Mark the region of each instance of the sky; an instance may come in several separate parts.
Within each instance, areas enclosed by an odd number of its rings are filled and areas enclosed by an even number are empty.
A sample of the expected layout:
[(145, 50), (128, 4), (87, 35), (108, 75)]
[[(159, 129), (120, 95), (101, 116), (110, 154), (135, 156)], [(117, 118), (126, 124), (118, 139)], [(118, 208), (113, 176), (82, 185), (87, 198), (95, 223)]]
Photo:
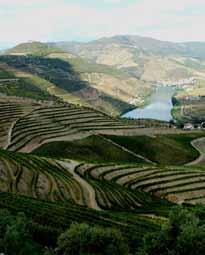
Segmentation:
[(87, 41), (103, 37), (126, 34), (146, 36), (168, 41), (205, 41), (205, 34), (204, 30), (205, 18), (205, 0), (0, 0), (0, 30), (1, 34), (0, 41), (0, 48), (1, 48), (22, 42), (31, 41)]

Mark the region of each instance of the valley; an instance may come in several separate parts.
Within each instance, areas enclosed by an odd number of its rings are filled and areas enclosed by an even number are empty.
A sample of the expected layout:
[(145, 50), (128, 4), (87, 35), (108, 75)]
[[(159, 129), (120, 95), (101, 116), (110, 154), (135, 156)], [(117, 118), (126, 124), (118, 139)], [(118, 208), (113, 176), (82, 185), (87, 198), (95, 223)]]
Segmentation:
[(154, 93), (149, 97), (147, 99), (144, 107), (137, 108), (126, 113), (121, 117), (136, 119), (134, 118), (149, 119), (156, 119), (164, 121), (170, 121), (172, 118), (171, 112), (173, 107), (172, 101), (172, 97), (177, 89), (174, 87), (168, 87), (164, 86), (162, 87), (157, 87)]
[[(147, 117), (146, 109), (143, 109), (152, 98), (158, 84), (162, 84), (165, 88), (171, 85), (176, 85), (178, 89), (174, 96), (174, 108), (171, 112), (172, 116), (168, 113), (162, 119), (167, 121), (173, 117), (179, 124), (183, 125), (188, 122), (195, 123), (200, 123), (204, 120), (197, 117), (197, 112), (203, 104), (203, 91), (205, 86), (203, 82), (205, 68), (203, 50), (197, 52), (197, 45), (163, 42), (149, 38), (133, 36), (116, 36), (86, 43), (46, 43), (34, 42), (21, 44), (5, 52), (7, 56), (1, 56), (0, 61), (5, 71), (12, 70), (16, 76), (24, 77), (25, 75), (30, 77), (30, 82), (34, 83), (40, 89), (66, 102), (92, 107), (114, 116), (119, 116), (124, 114), (137, 108), (133, 113), (138, 115), (139, 110), (139, 118)], [(62, 78), (56, 77), (56, 68), (61, 68), (61, 72)], [(12, 93), (6, 87), (6, 94)], [(195, 47), (198, 56), (193, 54)], [(46, 70), (47, 65), (53, 67)], [(195, 102), (197, 97), (202, 99)], [(166, 107), (170, 108), (169, 103), (167, 103)], [(144, 112), (145, 110), (145, 115), (140, 114)]]
[[(6, 51), (0, 57), (0, 215), (6, 209), (10, 214), (15, 215), (20, 212), (30, 219), (32, 233), (40, 248), (42, 255), (46, 247), (56, 247), (59, 235), (74, 224), (86, 223), (90, 226), (120, 231), (127, 240), (132, 254), (136, 254), (143, 243), (147, 233), (156, 235), (167, 226), (170, 219), (170, 212), (176, 208), (187, 211), (187, 215), (196, 211), (200, 216), (200, 220), (204, 222), (205, 190), (205, 160), (204, 101), (205, 84), (202, 75), (204, 71), (203, 53), (200, 60), (193, 59), (188, 46), (184, 46), (182, 51), (181, 45), (144, 38), (120, 37), (107, 38), (88, 43), (44, 43), (36, 42), (24, 43)], [(192, 128), (185, 128), (188, 123)]]

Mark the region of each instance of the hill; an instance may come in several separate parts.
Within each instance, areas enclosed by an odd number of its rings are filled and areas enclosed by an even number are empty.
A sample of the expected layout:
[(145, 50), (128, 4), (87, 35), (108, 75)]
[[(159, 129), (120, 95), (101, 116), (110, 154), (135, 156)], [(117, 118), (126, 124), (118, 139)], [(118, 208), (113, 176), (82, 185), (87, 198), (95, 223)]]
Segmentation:
[(86, 43), (66, 42), (56, 43), (63, 48), (70, 49), (74, 48), (76, 52), (81, 48), (91, 45), (95, 46), (96, 45), (102, 45), (102, 47), (105, 45), (118, 44), (130, 47), (130, 46), (135, 47), (144, 51), (144, 52), (151, 53), (157, 55), (180, 55), (192, 57), (196, 57), (202, 59), (205, 57), (204, 55), (205, 43), (203, 42), (192, 42), (176, 43), (167, 41), (163, 41), (148, 37), (144, 37), (135, 35), (115, 35), (117, 36), (101, 38), (97, 40)]
[[(178, 43), (162, 41), (151, 38), (136, 36), (122, 35), (112, 37), (104, 38), (86, 43), (69, 42), (65, 42), (50, 44), (77, 55), (94, 63), (106, 65), (129, 74), (131, 76), (151, 85), (147, 90), (149, 95), (157, 83), (167, 86), (168, 85), (177, 84), (178, 90), (173, 101), (175, 105), (173, 112), (173, 116), (178, 123), (183, 124), (187, 122), (200, 123), (204, 120), (204, 91), (205, 85), (204, 81), (205, 77), (205, 42), (192, 42)], [(146, 102), (146, 95), (143, 99), (142, 103)], [(139, 105), (137, 99), (135, 102)]]
[(86, 43), (65, 43), (67, 42), (53, 44), (63, 49), (72, 52), (97, 63), (118, 67), (116, 68), (125, 70), (132, 75), (141, 79), (155, 82), (161, 80), (172, 80), (172, 81), (192, 76), (196, 73), (191, 63), (195, 62), (195, 67), (199, 67), (205, 57), (204, 53), (205, 43), (190, 43), (192, 42), (184, 43), (176, 43), (161, 41), (155, 39), (137, 36), (122, 35), (124, 36), (116, 36), (108, 38), (104, 38)]
[[(86, 43), (69, 42), (53, 43), (47, 43), (33, 42), (20, 44), (6, 52), (14, 57), (17, 55), (22, 55), (31, 58), (40, 57), (50, 61), (50, 65), (58, 60), (66, 62), (72, 75), (69, 75), (69, 81), (57, 78), (53, 79), (46, 77), (42, 70), (37, 75), (44, 79), (49, 80), (56, 88), (52, 89), (52, 93), (61, 99), (95, 107), (113, 115), (119, 115), (137, 106), (141, 106), (145, 104), (148, 96), (152, 93), (157, 83), (168, 85), (177, 83), (180, 90), (186, 93), (180, 93), (176, 98), (189, 108), (190, 102), (183, 99), (187, 98), (186, 91), (189, 91), (190, 98), (203, 95), (204, 83), (199, 81), (204, 81), (205, 61), (203, 51), (205, 47), (205, 43), (199, 42), (176, 43), (170, 42), (166, 42), (144, 37), (124, 35), (126, 36), (116, 36), (108, 38), (104, 38)], [(173, 112), (174, 116), (178, 122), (183, 123), (188, 120), (191, 122), (202, 121), (191, 112), (187, 118), (179, 117), (180, 111), (176, 106)], [(18, 58), (19, 63), (24, 61), (24, 65), (30, 65), (29, 61), (22, 60)], [(198, 103), (200, 109), (203, 108), (203, 100)], [(201, 90), (196, 89), (198, 82), (202, 88)], [(33, 72), (36, 67), (33, 66), (29, 72)], [(190, 104), (196, 105), (195, 101)]]
[(56, 47), (52, 47), (45, 43), (37, 42), (30, 42), (26, 43), (22, 43), (10, 49), (5, 52), (6, 54), (17, 55), (26, 55), (30, 54), (34, 55), (45, 56), (50, 53), (54, 53), (59, 52), (59, 53), (63, 52), (63, 51)]
[[(155, 136), (161, 146), (159, 146), (149, 137), (140, 136), (141, 129), (136, 127), (132, 121), (128, 123), (113, 119), (101, 113), (88, 108), (56, 104), (57, 105), (36, 104), (32, 101), (28, 101), (26, 106), (24, 101), (9, 102), (7, 98), (1, 105), (1, 109), (3, 118), (0, 122), (5, 123), (2, 147), (5, 149), (0, 151), (0, 162), (2, 171), (1, 180), (1, 192), (12, 193), (50, 201), (68, 201), (96, 209), (131, 210), (135, 209), (142, 211), (150, 210), (158, 214), (159, 207), (166, 209), (169, 204), (165, 199), (174, 202), (180, 203), (185, 201), (191, 203), (203, 200), (204, 173), (203, 168), (179, 166), (177, 165), (194, 160), (199, 155), (189, 143), (194, 139), (204, 136), (204, 133), (168, 135), (169, 132), (177, 132), (177, 130), (170, 130), (163, 127), (149, 131), (149, 127), (144, 129), (145, 134), (157, 132), (162, 135)], [(115, 133), (121, 130), (121, 136), (100, 136), (88, 137), (93, 133)], [(160, 166), (155, 163), (175, 164), (178, 166)], [(166, 144), (170, 144), (167, 148), (167, 155), (163, 150)], [(176, 150), (175, 156), (169, 154), (171, 150)], [(153, 157), (154, 149), (158, 156)], [(126, 132), (130, 134), (130, 138), (125, 136)], [(32, 152), (30, 155), (21, 152)], [(161, 134), (164, 129), (166, 136)], [(85, 136), (87, 140), (81, 140)], [(162, 161), (158, 161), (161, 155)], [(137, 137), (132, 136), (138, 133)], [(180, 153), (181, 157), (176, 156)]]
[[(112, 115), (118, 115), (129, 109), (135, 107), (129, 103), (129, 96), (127, 92), (122, 92), (119, 97), (114, 95), (111, 86), (111, 92), (105, 93), (104, 94), (103, 89), (98, 89), (98, 85), (94, 83), (98, 76), (103, 79), (104, 75), (95, 73), (93, 82), (95, 85), (91, 86), (89, 82), (90, 75), (86, 73), (82, 74), (75, 70), (73, 66), (69, 62), (55, 58), (45, 58), (37, 56), (13, 56), (0, 56), (0, 62), (6, 71), (12, 70), (16, 77), (21, 78), (27, 78), (32, 86), (33, 84), (45, 92), (60, 98), (64, 101), (71, 102), (78, 104), (89, 105), (108, 113)], [(119, 78), (113, 78), (108, 75), (106, 77), (109, 82), (109, 79), (114, 80), (115, 84), (113, 86), (118, 83)], [(83, 75), (88, 78), (83, 79)], [(134, 86), (134, 84), (130, 84), (130, 86)]]
[[(53, 45), (37, 42), (31, 42), (18, 45), (5, 53), (10, 55), (10, 64), (9, 60), (2, 57), (1, 61), (11, 65), (13, 61), (20, 62), (17, 64), (13, 65), (13, 67), (22, 69), (22, 62), (26, 65), (31, 64), (31, 58), (46, 58), (45, 62), (55, 63), (56, 62), (60, 63), (67, 62), (63, 64), (68, 67), (68, 72), (71, 72), (67, 80), (48, 80), (61, 89), (65, 90), (63, 83), (68, 83), (66, 89), (74, 100), (78, 101), (87, 101), (87, 104), (98, 108), (113, 115), (119, 115), (134, 107), (134, 105), (141, 105), (152, 90), (152, 86), (149, 82), (145, 82), (134, 77), (123, 71), (107, 65), (88, 62), (89, 60), (84, 59), (72, 53), (64, 51)], [(34, 66), (30, 70), (26, 70), (34, 73)], [(75, 91), (72, 90), (73, 86), (76, 86)], [(42, 79), (42, 73), (38, 74)], [(41, 59), (41, 63), (37, 63), (38, 65), (43, 63)], [(44, 79), (49, 77), (43, 76)], [(61, 95), (66, 91), (62, 91)], [(23, 57), (27, 55), (27, 58)], [(57, 72), (60, 71), (58, 68)], [(25, 61), (26, 58), (27, 64)]]
[[(18, 231), (29, 232), (41, 251), (37, 255), (42, 255), (45, 247), (56, 247), (58, 236), (74, 223), (86, 223), (92, 226), (99, 226), (107, 229), (114, 228), (121, 232), (128, 242), (133, 255), (143, 243), (144, 236), (148, 233), (158, 234), (161, 227), (167, 226), (169, 211), (178, 204), (182, 204), (190, 212), (199, 210), (200, 216), (204, 221), (204, 209), (196, 209), (195, 204), (200, 203), (205, 204), (205, 196), (204, 187), (205, 183), (204, 166), (193, 163), (198, 158), (204, 147), (204, 140), (200, 140), (200, 146), (192, 146), (192, 142), (199, 137), (204, 137), (204, 132), (200, 131), (191, 133), (178, 129), (170, 128), (167, 123), (153, 120), (129, 120), (113, 117), (91, 107), (73, 104), (64, 102), (48, 93), (56, 77), (55, 72), (59, 72), (67, 78), (65, 70), (69, 67), (61, 60), (39, 57), (5, 56), (3, 58), (2, 72), (4, 79), (0, 79), (0, 87), (5, 90), (6, 86), (10, 92), (3, 91), (0, 98), (0, 226), (7, 222), (6, 228), (13, 229), (8, 227), (9, 215), (22, 219), (25, 225), (28, 216), (29, 227), (22, 228), (22, 221), (17, 220)], [(44, 99), (40, 92), (29, 88), (31, 81), (35, 88), (45, 92)], [(193, 165), (185, 166), (190, 161)], [(23, 98), (17, 92), (24, 94)], [(31, 92), (30, 99), (27, 93)], [(22, 82), (25, 82), (21, 90)]]

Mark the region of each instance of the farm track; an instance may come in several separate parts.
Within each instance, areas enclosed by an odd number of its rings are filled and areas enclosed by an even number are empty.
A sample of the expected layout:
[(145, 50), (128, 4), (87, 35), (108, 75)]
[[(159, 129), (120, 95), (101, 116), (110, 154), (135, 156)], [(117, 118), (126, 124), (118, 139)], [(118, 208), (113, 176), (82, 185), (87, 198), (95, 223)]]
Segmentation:
[(7, 143), (5, 147), (4, 146), (5, 151), (9, 146), (11, 142), (11, 137), (13, 129), (13, 128), (16, 124), (17, 120), (13, 121), (15, 122), (12, 122), (11, 126), (10, 126), (7, 139)]
[[(60, 105), (46, 106), (34, 105), (29, 107), (29, 104), (22, 104), (19, 102), (15, 103), (9, 102), (0, 102), (0, 109), (4, 114), (1, 119), (2, 124), (5, 120), (5, 125), (9, 119), (11, 126), (5, 126), (5, 132), (7, 131), (6, 137), (1, 142), (4, 148), (15, 151), (30, 152), (35, 148), (39, 146), (46, 141), (52, 141), (57, 140), (59, 141), (76, 139), (78, 132), (80, 138), (84, 132), (86, 137), (93, 134), (99, 135), (104, 134), (126, 135), (130, 136), (147, 134), (148, 135), (162, 134), (163, 133), (168, 134), (172, 133), (177, 134), (185, 131), (165, 128), (139, 128), (135, 123), (131, 124), (119, 119), (114, 119), (101, 112), (86, 107), (82, 108), (72, 105)], [(153, 163), (150, 160), (127, 149), (116, 144), (114, 145), (138, 158), (140, 158), (148, 163)]]
[(196, 139), (191, 142), (192, 146), (200, 153), (200, 156), (198, 158), (193, 161), (188, 163), (188, 164), (185, 165), (189, 166), (198, 165), (205, 165), (205, 137), (201, 137), (203, 138)]
[[(76, 175), (72, 174), (55, 160), (48, 159), (39, 157), (22, 154), (17, 154), (12, 152), (1, 151), (0, 161), (1, 177), (1, 182), (0, 191), (3, 191), (25, 195), (40, 199), (44, 199), (52, 201), (72, 201), (78, 204), (83, 205), (89, 206), (90, 205), (97, 210), (101, 209), (93, 202), (90, 203), (89, 199), (86, 199), (86, 195), (89, 191), (85, 183)], [(75, 166), (67, 163), (71, 168)], [(87, 188), (84, 193), (84, 187)]]
[[(200, 152), (201, 156), (194, 161), (188, 164), (190, 167), (168, 167), (158, 166), (147, 158), (136, 153), (103, 136), (103, 134), (136, 136), (147, 135), (154, 136), (158, 134), (185, 134), (190, 132), (168, 128), (140, 128), (136, 125), (119, 119), (114, 119), (100, 112), (87, 108), (82, 108), (71, 105), (63, 105), (45, 106), (33, 105), (9, 102), (2, 104), (0, 99), (0, 113), (2, 113), (0, 132), (2, 139), (3, 148), (10, 150), (6, 152), (2, 152), (5, 156), (1, 162), (4, 168), (3, 172), (5, 176), (2, 177), (0, 191), (3, 191), (25, 195), (39, 199), (49, 200), (53, 202), (58, 201), (66, 202), (71, 201), (79, 205), (83, 205), (96, 210), (120, 209), (125, 210), (138, 209), (148, 202), (152, 201), (150, 194), (172, 201), (179, 203), (187, 202), (194, 203), (198, 201), (205, 201), (205, 176), (201, 168), (191, 168), (192, 165), (200, 165), (205, 163), (205, 137), (192, 141), (192, 146)], [(83, 164), (73, 161), (68, 162), (62, 161), (58, 161), (20, 153), (12, 152), (11, 151), (16, 151), (28, 153), (46, 143), (56, 141), (72, 141), (87, 137), (93, 135), (97, 135), (107, 142), (117, 147), (121, 150), (143, 161), (143, 164)]]
[(99, 135), (102, 139), (110, 143), (124, 151), (127, 152), (138, 159), (141, 159), (147, 163), (154, 164), (155, 164), (155, 163), (145, 157), (144, 157), (141, 155), (137, 154), (121, 145), (113, 141), (112, 140), (101, 135)]
[[(88, 207), (97, 210), (101, 210), (101, 209), (98, 205), (97, 201), (96, 200), (96, 196), (95, 191), (91, 185), (77, 174), (75, 171), (72, 171), (72, 174), (76, 181), (82, 186), (83, 190), (87, 195), (86, 198)], [(64, 161), (59, 161), (60, 164), (67, 169), (70, 169), (71, 167), (71, 163), (68, 163)], [(76, 163), (72, 165), (73, 169), (76, 167)]]

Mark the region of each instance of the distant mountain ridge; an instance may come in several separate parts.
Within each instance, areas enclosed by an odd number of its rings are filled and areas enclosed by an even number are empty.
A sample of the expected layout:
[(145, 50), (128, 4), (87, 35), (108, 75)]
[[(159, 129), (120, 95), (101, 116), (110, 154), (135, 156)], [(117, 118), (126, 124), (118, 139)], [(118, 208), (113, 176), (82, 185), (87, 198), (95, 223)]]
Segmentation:
[(116, 35), (118, 36), (100, 38), (100, 39), (88, 42), (89, 43), (70, 42), (66, 42), (52, 43), (55, 45), (66, 50), (74, 51), (76, 54), (79, 49), (94, 46), (100, 46), (112, 44), (118, 44), (122, 46), (135, 47), (140, 50), (150, 53), (162, 55), (167, 54), (173, 55), (174, 54), (192, 57), (201, 58), (205, 59), (205, 42), (186, 42), (178, 43), (158, 40), (153, 38), (130, 35)]
[(100, 39), (86, 43), (67, 42), (51, 43), (50, 45), (57, 47), (70, 52), (95, 63), (111, 66), (126, 72), (130, 75), (141, 80), (155, 83), (161, 80), (168, 80), (175, 81), (186, 78), (189, 78), (196, 75), (200, 75), (199, 72), (205, 70), (205, 42), (193, 42), (177, 43), (165, 41), (161, 41), (156, 39), (145, 37), (125, 35), (119, 35)]
[[(49, 66), (49, 59), (60, 59), (70, 64), (84, 84), (84, 89), (77, 80), (62, 81), (68, 92), (71, 93), (68, 98), (70, 99), (71, 94), (76, 98), (80, 98), (80, 102), (85, 101), (97, 108), (105, 111), (114, 115), (118, 115), (136, 106), (141, 106), (146, 103), (146, 99), (152, 92), (158, 83), (166, 84), (179, 84), (181, 80), (205, 79), (205, 42), (193, 42), (177, 43), (157, 40), (152, 38), (129, 35), (120, 35), (116, 36), (103, 38), (89, 42), (51, 42), (47, 43), (35, 42), (22, 43), (13, 48), (6, 51), (5, 54), (10, 55), (36, 57), (46, 58)], [(62, 75), (61, 71), (56, 68), (55, 73), (56, 77)], [(201, 96), (202, 91), (200, 87), (197, 93)], [(63, 85), (55, 83), (57, 87)], [(40, 66), (35, 70), (41, 70)], [(74, 90), (74, 83), (76, 87)]]

